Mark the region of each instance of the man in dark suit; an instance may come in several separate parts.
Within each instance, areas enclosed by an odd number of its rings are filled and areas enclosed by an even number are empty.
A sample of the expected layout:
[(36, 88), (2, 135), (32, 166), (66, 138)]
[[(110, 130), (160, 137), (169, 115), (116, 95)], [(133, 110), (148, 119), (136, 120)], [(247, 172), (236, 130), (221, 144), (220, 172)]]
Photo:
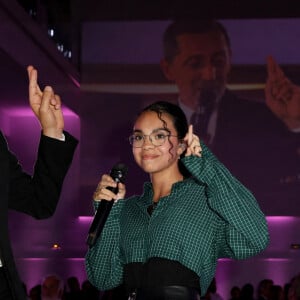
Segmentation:
[(194, 129), (224, 164), (247, 186), (253, 191), (267, 214), (285, 214), (284, 208), (288, 205), (285, 201), (289, 200), (291, 204), (299, 198), (300, 186), (300, 88), (289, 81), (280, 68), (272, 58), (268, 57), (268, 78), (265, 91), (266, 105), (238, 97), (226, 88), (231, 66), (231, 49), (229, 36), (221, 23), (214, 21), (191, 20), (193, 21), (176, 21), (169, 25), (164, 34), (163, 42), (164, 50), (164, 57), (161, 62), (162, 69), (167, 79), (175, 83), (178, 88), (179, 96), (179, 104), (184, 111), (190, 123), (194, 124)]
[(8, 210), (11, 209), (23, 212), (36, 218), (41, 219), (49, 217), (54, 213), (60, 194), (64, 178), (71, 163), (77, 143), (76, 139), (63, 130), (64, 123), (59, 96), (54, 94), (53, 90), (49, 85), (42, 92), (37, 83), (37, 71), (31, 66), (28, 67), (29, 84), (29, 97), (30, 105), (33, 111), (40, 123), (42, 130), (38, 152), (33, 176), (24, 173), (15, 156), (10, 152), (3, 134), (0, 132), (0, 205), (0, 300), (25, 300), (26, 296), (17, 272), (11, 249), (8, 230)]

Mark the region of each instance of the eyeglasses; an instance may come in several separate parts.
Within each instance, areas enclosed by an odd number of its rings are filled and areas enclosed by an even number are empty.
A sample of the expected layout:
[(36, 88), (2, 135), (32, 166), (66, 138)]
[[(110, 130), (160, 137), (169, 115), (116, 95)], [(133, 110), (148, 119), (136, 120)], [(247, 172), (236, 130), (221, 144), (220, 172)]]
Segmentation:
[(164, 144), (167, 138), (172, 136), (174, 137), (178, 137), (174, 135), (172, 135), (169, 133), (159, 131), (157, 132), (153, 132), (149, 135), (145, 135), (140, 133), (136, 133), (130, 136), (129, 139), (130, 144), (135, 148), (139, 148), (143, 147), (145, 140), (146, 137), (149, 137), (150, 142), (155, 146), (160, 146)]

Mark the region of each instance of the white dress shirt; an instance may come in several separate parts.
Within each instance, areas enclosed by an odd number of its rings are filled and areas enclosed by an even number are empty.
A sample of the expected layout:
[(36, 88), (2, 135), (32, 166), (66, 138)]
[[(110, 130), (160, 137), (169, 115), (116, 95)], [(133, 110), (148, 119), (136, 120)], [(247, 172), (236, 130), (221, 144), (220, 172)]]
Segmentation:
[[(218, 110), (218, 105), (216, 105), (212, 113), (211, 114), (208, 124), (208, 127), (207, 132), (209, 136), (209, 139), (208, 144), (210, 144), (212, 143), (215, 136), (217, 124)], [(178, 99), (178, 103), (180, 108), (182, 109), (186, 116), (187, 120), (190, 125), (191, 122), (191, 118), (194, 112), (194, 111), (183, 103), (182, 103), (180, 99)], [(201, 141), (201, 137), (199, 137), (200, 139)]]

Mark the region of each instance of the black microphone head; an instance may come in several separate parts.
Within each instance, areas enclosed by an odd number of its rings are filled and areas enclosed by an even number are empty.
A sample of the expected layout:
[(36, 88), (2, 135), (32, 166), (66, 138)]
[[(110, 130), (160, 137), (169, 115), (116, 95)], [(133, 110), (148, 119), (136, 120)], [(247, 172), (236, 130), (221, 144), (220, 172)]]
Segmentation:
[(110, 175), (115, 181), (119, 182), (124, 183), (126, 174), (127, 174), (128, 169), (126, 165), (122, 163), (117, 163), (116, 166), (115, 164), (111, 170)]

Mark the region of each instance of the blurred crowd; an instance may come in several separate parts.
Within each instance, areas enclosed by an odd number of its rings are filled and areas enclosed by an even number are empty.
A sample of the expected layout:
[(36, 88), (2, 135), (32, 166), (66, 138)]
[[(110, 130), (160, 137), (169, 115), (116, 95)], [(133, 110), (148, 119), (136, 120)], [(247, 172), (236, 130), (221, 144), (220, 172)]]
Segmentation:
[[(25, 283), (24, 286), (29, 300), (123, 300), (127, 300), (128, 298), (124, 289), (120, 287), (110, 291), (98, 291), (87, 279), (80, 284), (78, 278), (74, 276), (70, 277), (65, 281), (56, 274), (50, 274), (41, 280), (41, 283), (27, 290)], [(247, 283), (242, 286), (232, 286), (230, 293), (230, 300), (300, 300), (300, 272), (283, 285), (276, 284), (272, 279), (267, 278), (260, 281), (256, 288), (252, 283)], [(218, 293), (216, 280), (214, 278), (206, 294), (201, 300), (225, 300), (226, 298)]]

